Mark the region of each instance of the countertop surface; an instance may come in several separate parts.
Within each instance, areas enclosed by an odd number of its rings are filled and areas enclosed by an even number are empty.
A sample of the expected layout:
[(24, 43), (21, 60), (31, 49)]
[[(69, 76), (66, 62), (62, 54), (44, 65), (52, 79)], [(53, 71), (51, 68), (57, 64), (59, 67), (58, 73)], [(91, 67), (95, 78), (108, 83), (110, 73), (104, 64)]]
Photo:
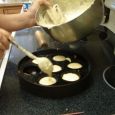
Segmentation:
[[(82, 115), (111, 115), (115, 114), (115, 90), (114, 90), (107, 86), (103, 79), (102, 75), (105, 68), (115, 63), (114, 59), (113, 50), (115, 43), (114, 38), (115, 40), (115, 36), (113, 33), (106, 29), (101, 27), (96, 30), (86, 39), (82, 40), (75, 44), (73, 44), (77, 46), (73, 49), (77, 52), (82, 55), (85, 55), (90, 61), (92, 65), (91, 77), (93, 78), (92, 82), (89, 88), (82, 92), (73, 96), (60, 99), (53, 99), (45, 98), (37, 96), (34, 95), (21, 89), (20, 86), (19, 80), (17, 74), (17, 64), (22, 57), (18, 53), (14, 54), (15, 47), (12, 47), (12, 48), (9, 60), (4, 77), (0, 94), (0, 115), (60, 115), (64, 113), (82, 111), (85, 113)], [(33, 40), (33, 35), (34, 31), (31, 29), (27, 29), (29, 30), (23, 30), (16, 32), (16, 37), (17, 39), (24, 38), (28, 39), (32, 38)], [(50, 41), (50, 47), (52, 48), (59, 47), (64, 48), (69, 47), (60, 44), (56, 45), (57, 43), (53, 41)], [(39, 50), (34, 46), (33, 50), (30, 51), (34, 51)], [(107, 34), (107, 36), (105, 39), (105, 32), (104, 34), (105, 30)], [(18, 54), (17, 58), (19, 55), (19, 58), (14, 59)], [(101, 36), (101, 40), (100, 38), (99, 36)]]

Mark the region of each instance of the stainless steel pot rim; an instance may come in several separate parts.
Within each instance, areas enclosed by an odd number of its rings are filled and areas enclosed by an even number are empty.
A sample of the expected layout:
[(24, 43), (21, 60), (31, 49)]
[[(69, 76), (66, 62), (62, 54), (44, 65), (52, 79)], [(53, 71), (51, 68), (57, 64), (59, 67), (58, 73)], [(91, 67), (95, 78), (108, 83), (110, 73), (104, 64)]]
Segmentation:
[(103, 79), (106, 84), (112, 89), (115, 90), (115, 87), (110, 84), (105, 77), (106, 72), (112, 67), (115, 67), (115, 65), (110, 65), (112, 66), (109, 66), (104, 70), (103, 75)]
[[(37, 24), (42, 26), (45, 27), (49, 28), (47, 25), (49, 25), (52, 23), (48, 22), (50, 23), (46, 23), (45, 24), (46, 20), (45, 21), (43, 24), (42, 20), (45, 18), (46, 19), (49, 17), (52, 19), (49, 20), (57, 20), (54, 17), (56, 16), (57, 19), (60, 14), (62, 10), (62, 12), (63, 12), (61, 16), (61, 19), (59, 18), (61, 20), (63, 16), (65, 17), (65, 21), (63, 21), (63, 22), (59, 24), (57, 23), (58, 24), (54, 23), (52, 27), (49, 27), (51, 28), (57, 26), (59, 26), (69, 22), (73, 20), (81, 15), (86, 11), (91, 8), (95, 1), (96, 0), (72, 0), (70, 3), (69, 0), (63, 1), (56, 0), (52, 0), (52, 7), (49, 8), (49, 9), (43, 6), (44, 7), (40, 7), (36, 13), (35, 17), (36, 21)], [(52, 14), (52, 10), (50, 9), (53, 9), (53, 13), (57, 14), (56, 13), (57, 10), (58, 12), (58, 14), (54, 16), (52, 15), (51, 16), (51, 17), (49, 15), (47, 16), (43, 15), (46, 14), (48, 9), (50, 15), (51, 13)], [(43, 18), (40, 18), (40, 16), (43, 16)], [(58, 10), (58, 5), (60, 6)], [(64, 12), (64, 15), (63, 14)]]

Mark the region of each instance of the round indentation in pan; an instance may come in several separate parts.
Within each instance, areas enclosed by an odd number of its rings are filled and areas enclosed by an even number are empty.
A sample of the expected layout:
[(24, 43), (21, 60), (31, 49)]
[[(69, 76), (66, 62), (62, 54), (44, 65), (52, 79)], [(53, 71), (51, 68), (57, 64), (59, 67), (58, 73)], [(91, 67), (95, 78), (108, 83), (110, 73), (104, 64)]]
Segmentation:
[[(76, 70), (76, 69), (69, 69), (69, 68), (64, 69), (63, 71), (62, 70), (59, 77), (59, 79), (58, 79), (61, 84), (67, 84), (78, 81), (80, 79), (83, 77), (80, 75), (80, 70), (79, 69)], [(69, 80), (69, 78), (71, 79)], [(66, 79), (66, 78), (68, 78)], [(70, 76), (70, 77), (69, 76)], [(71, 77), (72, 76), (72, 77)], [(79, 78), (78, 77), (79, 77)], [(67, 80), (68, 79), (68, 80)]]
[(71, 63), (70, 63), (66, 66), (70, 69), (81, 69), (82, 68), (82, 64), (81, 64), (77, 62), (73, 62)]
[(53, 73), (56, 73), (62, 71), (62, 67), (58, 65), (53, 65)]
[(39, 80), (39, 84), (42, 85), (47, 86), (54, 85), (57, 81), (54, 77), (50, 77), (46, 76), (47, 77), (44, 77)]
[(24, 74), (33, 75), (38, 75), (36, 74), (41, 72), (39, 68), (36, 66), (30, 65), (26, 65), (28, 66), (23, 67), (23, 72)]
[(66, 60), (66, 57), (62, 55), (54, 55), (52, 58), (54, 61), (61, 62)]
[(53, 56), (51, 60), (54, 65), (58, 65), (63, 68), (67, 67), (66, 66), (69, 62), (69, 61), (65, 59), (66, 60), (60, 61), (54, 61), (53, 58)]
[(81, 78), (80, 77), (77, 73), (66, 73), (64, 74), (63, 74), (62, 78), (64, 81), (71, 82), (77, 81)]
[(24, 64), (21, 68), (21, 71), (20, 71), (22, 74), (24, 79), (28, 81), (28, 82), (35, 83), (37, 82), (38, 78), (38, 73), (40, 77), (42, 74), (43, 74), (37, 66), (31, 63), (28, 64)]

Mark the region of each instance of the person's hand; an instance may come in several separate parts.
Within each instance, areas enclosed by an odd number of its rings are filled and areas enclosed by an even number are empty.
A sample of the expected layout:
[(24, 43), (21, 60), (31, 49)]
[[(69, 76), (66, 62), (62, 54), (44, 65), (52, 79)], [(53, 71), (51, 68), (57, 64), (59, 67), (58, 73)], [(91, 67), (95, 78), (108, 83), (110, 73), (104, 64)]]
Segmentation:
[(5, 51), (9, 48), (9, 43), (8, 38), (10, 37), (10, 33), (5, 30), (0, 28), (0, 60), (4, 55)]
[(32, 26), (36, 25), (36, 22), (35, 17), (36, 13), (39, 9), (42, 5), (43, 6), (50, 7), (51, 3), (51, 0), (34, 0), (31, 6), (27, 11), (28, 16), (29, 14), (29, 20), (30, 18), (32, 22)]
[(43, 5), (49, 6), (51, 1), (52, 0), (36, 0), (38, 1), (40, 6)]
[(28, 11), (31, 11), (35, 16), (36, 11), (42, 6), (44, 6), (49, 7), (51, 4), (51, 0), (34, 0), (31, 6)]

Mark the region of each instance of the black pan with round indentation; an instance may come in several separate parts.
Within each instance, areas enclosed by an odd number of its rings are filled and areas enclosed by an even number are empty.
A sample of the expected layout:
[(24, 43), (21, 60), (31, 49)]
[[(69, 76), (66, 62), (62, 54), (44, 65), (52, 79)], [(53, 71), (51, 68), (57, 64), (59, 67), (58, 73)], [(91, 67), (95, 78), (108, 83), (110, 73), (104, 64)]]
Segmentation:
[[(75, 94), (79, 93), (88, 87), (90, 83), (90, 76), (91, 66), (88, 60), (76, 53), (71, 51), (62, 50), (50, 49), (46, 49), (48, 50), (43, 50), (34, 52), (35, 55), (41, 57), (46, 57), (50, 59), (54, 65), (58, 65), (62, 67), (62, 71), (54, 73), (53, 74), (53, 78), (54, 76), (57, 81), (55, 84), (48, 86), (46, 86), (39, 84), (39, 80), (42, 78), (47, 76), (46, 74), (41, 71), (37, 65), (33, 64), (31, 59), (27, 57), (22, 58), (18, 65), (18, 71), (17, 71), (19, 78), (20, 84), (22, 89), (26, 89), (25, 90), (38, 95), (38, 96), (54, 98), (58, 98), (70, 96)], [(68, 69), (67, 65), (70, 63), (68, 60), (66, 60), (62, 62), (56, 62), (52, 59), (54, 55), (55, 56), (57, 55), (63, 55), (63, 56), (71, 58), (72, 62), (77, 62), (83, 65), (84, 66), (80, 69), (72, 70), (73, 69)], [(66, 73), (75, 73), (79, 75), (80, 77), (81, 78), (77, 81), (69, 82), (71, 81), (64, 81), (62, 78), (63, 74), (65, 74)]]

